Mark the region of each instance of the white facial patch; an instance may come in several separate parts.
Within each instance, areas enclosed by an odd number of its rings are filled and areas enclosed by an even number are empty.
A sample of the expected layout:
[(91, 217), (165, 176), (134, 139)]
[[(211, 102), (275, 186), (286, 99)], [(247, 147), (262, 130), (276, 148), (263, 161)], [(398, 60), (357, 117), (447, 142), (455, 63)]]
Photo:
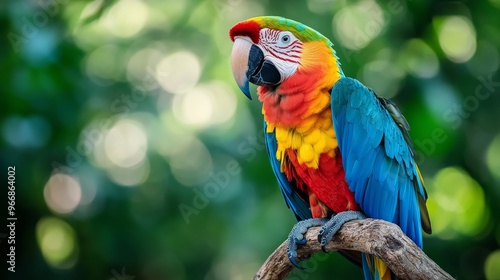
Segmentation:
[(265, 59), (266, 59), (272, 62), (281, 74), (281, 82), (295, 73), (299, 64), (303, 43), (298, 39), (289, 31), (282, 31), (268, 28), (260, 29), (260, 38), (259, 45), (263, 51)]

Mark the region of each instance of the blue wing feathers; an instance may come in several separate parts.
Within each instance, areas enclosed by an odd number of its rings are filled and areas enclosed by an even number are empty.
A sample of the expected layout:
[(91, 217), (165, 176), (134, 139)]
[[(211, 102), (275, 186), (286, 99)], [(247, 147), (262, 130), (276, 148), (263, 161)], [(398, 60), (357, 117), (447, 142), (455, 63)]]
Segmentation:
[[(401, 229), (421, 247), (422, 240), (420, 212), (417, 195), (425, 197), (425, 192), (417, 172), (410, 149), (403, 136), (402, 132), (391, 115), (378, 100), (375, 94), (356, 80), (349, 78), (341, 78), (335, 85), (331, 93), (332, 118), (342, 156), (346, 179), (352, 192), (354, 192), (355, 198), (367, 216), (387, 220), (400, 225)], [(418, 188), (416, 193), (414, 185), (416, 180)]]

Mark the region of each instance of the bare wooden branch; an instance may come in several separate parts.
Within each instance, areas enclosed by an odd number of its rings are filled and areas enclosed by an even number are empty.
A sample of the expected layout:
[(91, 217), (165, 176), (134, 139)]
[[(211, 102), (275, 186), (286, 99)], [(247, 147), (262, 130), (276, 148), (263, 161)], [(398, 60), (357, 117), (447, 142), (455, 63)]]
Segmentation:
[[(333, 239), (326, 247), (328, 251), (341, 250), (350, 250), (363, 252), (375, 255), (381, 258), (396, 275), (401, 279), (421, 280), (438, 279), (454, 279), (426, 255), (410, 238), (405, 235), (397, 225), (385, 221), (372, 219), (364, 219), (362, 220), (356, 220), (345, 223), (335, 235)], [(284, 279), (294, 268), (287, 258), (287, 241), (284, 241), (269, 257), (256, 274), (253, 279), (256, 280), (279, 280)], [(317, 238), (320, 228), (316, 227), (309, 229), (306, 235), (307, 243), (298, 247), (298, 255), (303, 258), (314, 254), (321, 251)]]

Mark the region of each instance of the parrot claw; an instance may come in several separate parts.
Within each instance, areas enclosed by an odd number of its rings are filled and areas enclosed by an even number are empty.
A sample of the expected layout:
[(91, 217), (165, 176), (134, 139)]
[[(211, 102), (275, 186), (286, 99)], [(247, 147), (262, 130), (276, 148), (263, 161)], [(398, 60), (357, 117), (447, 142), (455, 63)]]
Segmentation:
[(303, 261), (309, 258), (301, 258), (297, 256), (297, 249), (298, 245), (302, 245), (306, 243), (306, 238), (304, 238), (304, 235), (310, 227), (321, 226), (325, 225), (328, 221), (328, 219), (320, 218), (315, 218), (309, 219), (303, 221), (299, 221), (292, 229), (288, 237), (287, 255), (291, 263), (296, 267), (300, 269), (305, 269), (299, 265), (295, 260)]
[(341, 212), (337, 214), (332, 215), (332, 218), (325, 223), (320, 231), (318, 235), (318, 241), (320, 244), (322, 251), (327, 253), (326, 246), (332, 239), (334, 235), (340, 228), (343, 224), (349, 221), (359, 219), (364, 219), (367, 217), (363, 213), (356, 211), (344, 211), (346, 212)]

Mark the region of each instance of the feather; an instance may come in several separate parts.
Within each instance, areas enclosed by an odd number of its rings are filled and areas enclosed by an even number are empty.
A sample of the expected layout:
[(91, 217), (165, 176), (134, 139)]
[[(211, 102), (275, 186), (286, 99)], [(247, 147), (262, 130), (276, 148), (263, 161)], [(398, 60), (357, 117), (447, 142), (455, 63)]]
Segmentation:
[(294, 180), (288, 180), (285, 173), (281, 172), (280, 169), (281, 164), (276, 157), (277, 145), (276, 139), (275, 132), (267, 132), (267, 124), (268, 123), (264, 122), (264, 130), (265, 142), (267, 151), (271, 164), (271, 166), (275, 175), (278, 180), (278, 184), (283, 195), (286, 203), (287, 207), (291, 209), (295, 215), (298, 220), (303, 220), (307, 219), (312, 218), (311, 212), (307, 200), (307, 196), (302, 192), (298, 188)]
[[(420, 173), (413, 159), (414, 151), (408, 133), (409, 125), (395, 104), (386, 99), (379, 98), (370, 90), (354, 79), (348, 78), (341, 78), (334, 86), (331, 92), (332, 119), (337, 136), (346, 178), (350, 190), (354, 192), (355, 200), (368, 217), (382, 219), (398, 224), (401, 228), (418, 246), (422, 247), (422, 228), (428, 233), (431, 229), (430, 222), (425, 204), (427, 198)], [(377, 265), (371, 257), (363, 258), (363, 265), (376, 270)], [(378, 265), (381, 273), (384, 268)]]

